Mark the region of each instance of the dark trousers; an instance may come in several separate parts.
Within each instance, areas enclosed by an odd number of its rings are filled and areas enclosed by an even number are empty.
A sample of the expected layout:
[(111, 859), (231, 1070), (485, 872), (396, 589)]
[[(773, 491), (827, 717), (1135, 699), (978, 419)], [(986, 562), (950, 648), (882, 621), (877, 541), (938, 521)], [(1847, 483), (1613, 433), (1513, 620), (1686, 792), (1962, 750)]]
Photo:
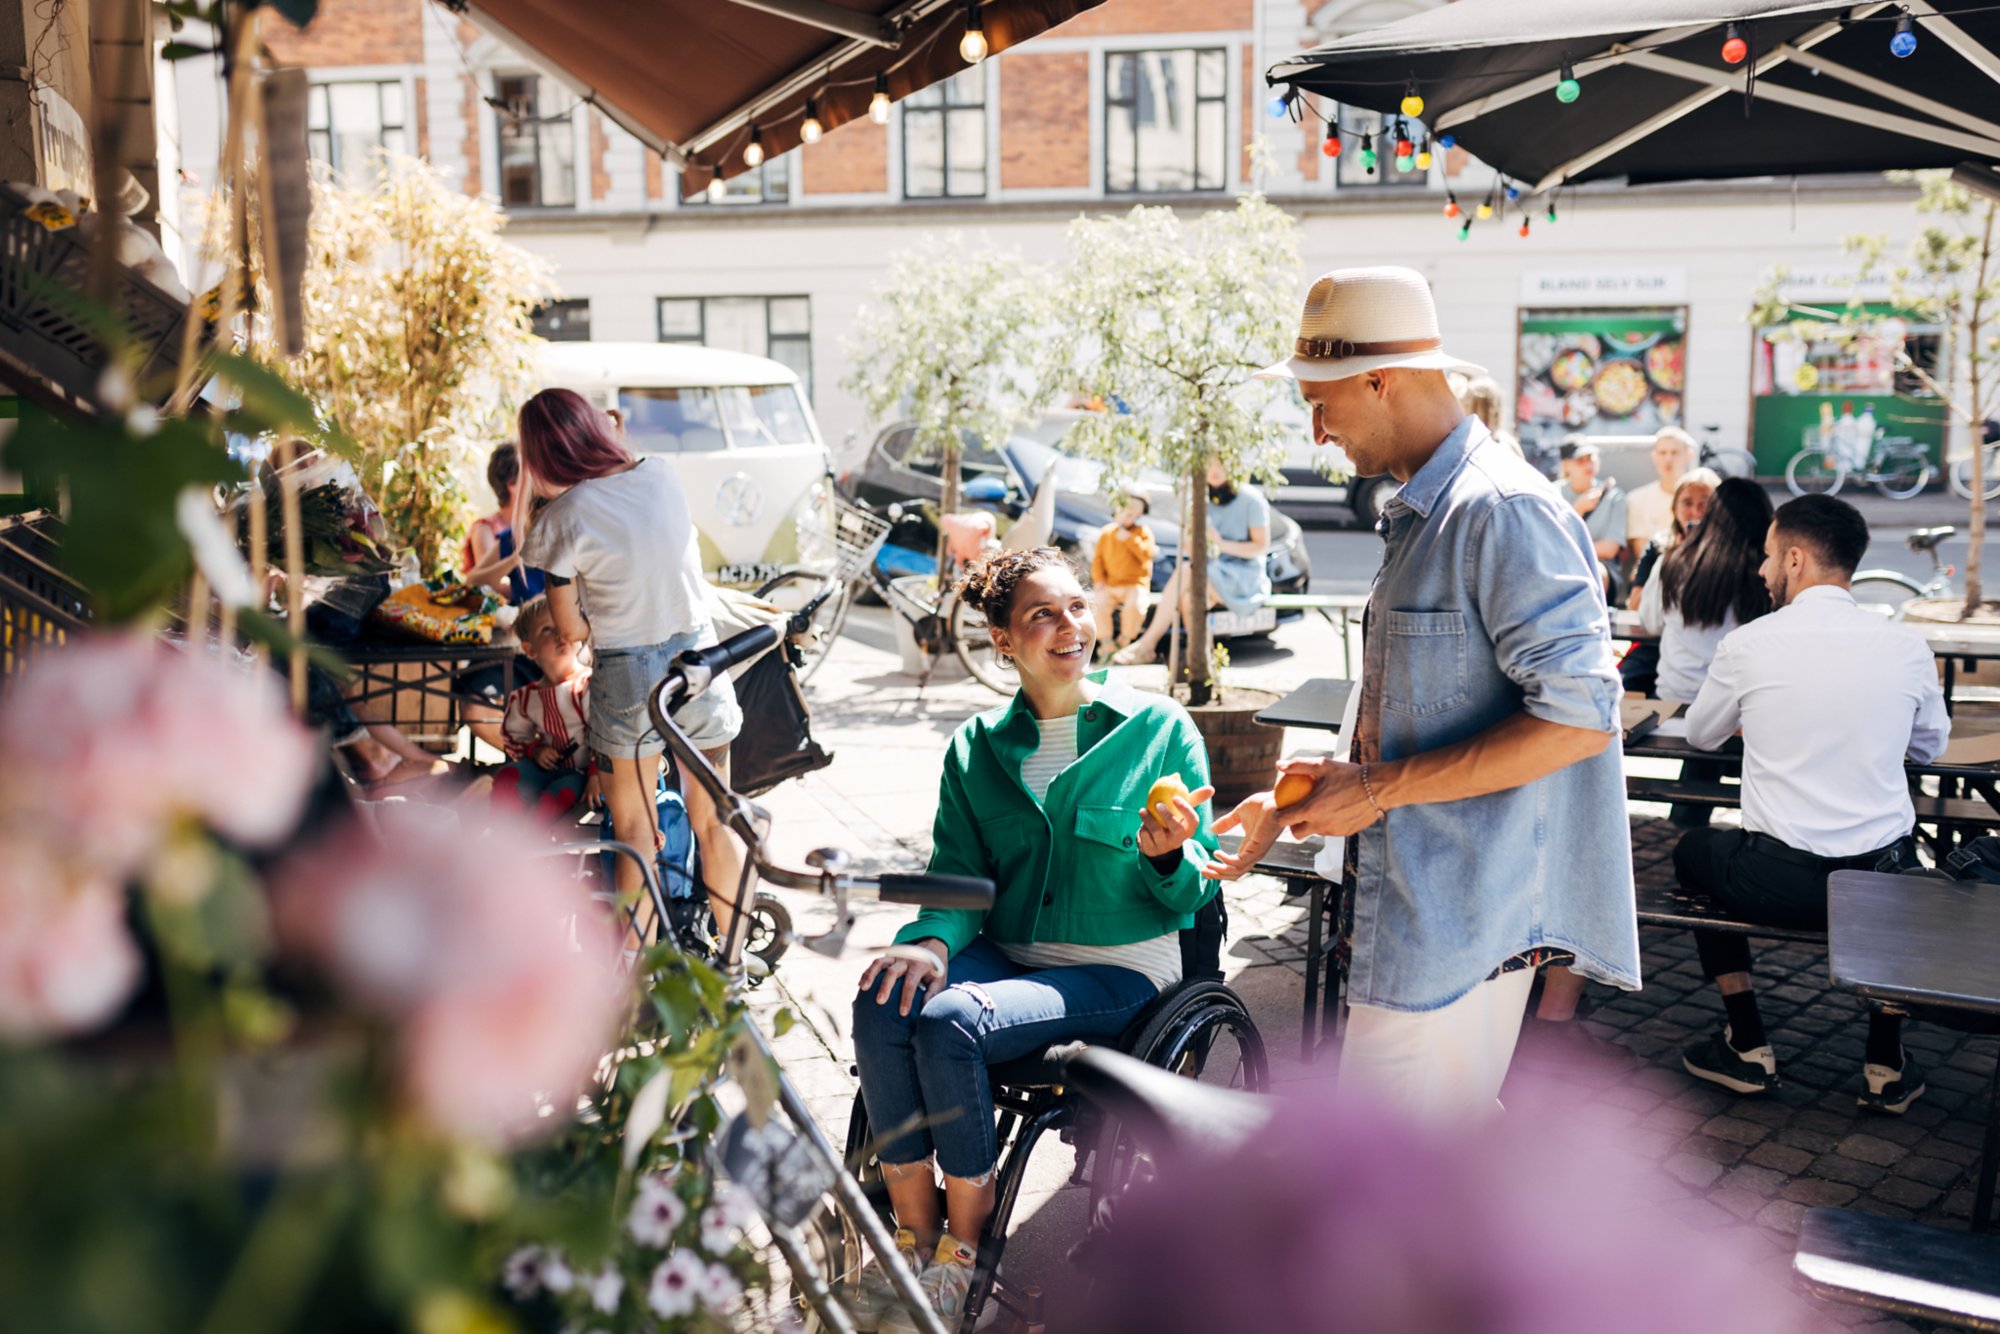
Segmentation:
[[(1913, 838), (1906, 836), (1885, 848), (1853, 857), (1825, 858), (1788, 847), (1774, 838), (1733, 828), (1696, 828), (1678, 841), (1673, 856), (1676, 877), (1684, 888), (1705, 893), (1737, 919), (1795, 930), (1825, 931), (1827, 923), (1826, 885), (1830, 872), (1843, 868), (1896, 872), (1919, 866)], [(1752, 957), (1748, 939), (1740, 934), (1695, 930), (1694, 934), (1705, 977), (1711, 978), (1751, 969)]]

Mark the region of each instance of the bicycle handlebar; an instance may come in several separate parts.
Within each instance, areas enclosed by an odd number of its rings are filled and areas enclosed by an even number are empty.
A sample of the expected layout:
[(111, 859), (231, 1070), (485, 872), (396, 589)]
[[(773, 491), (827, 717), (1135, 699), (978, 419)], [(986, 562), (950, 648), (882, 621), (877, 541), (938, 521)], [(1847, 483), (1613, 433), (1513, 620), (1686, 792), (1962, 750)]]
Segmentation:
[(884, 874), (877, 878), (880, 899), (885, 902), (914, 904), (927, 907), (984, 910), (991, 908), (995, 895), (995, 887), (992, 881), (983, 878), (927, 874)]

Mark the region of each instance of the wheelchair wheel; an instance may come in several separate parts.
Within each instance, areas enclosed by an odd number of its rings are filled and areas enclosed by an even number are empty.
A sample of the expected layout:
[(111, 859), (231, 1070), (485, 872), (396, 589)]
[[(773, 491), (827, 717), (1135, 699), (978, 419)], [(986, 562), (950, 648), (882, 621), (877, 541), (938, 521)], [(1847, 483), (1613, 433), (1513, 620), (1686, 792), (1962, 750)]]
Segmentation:
[[(1228, 986), (1212, 980), (1183, 984), (1180, 994), (1158, 1013), (1129, 1048), (1130, 1054), (1150, 1064), (1200, 1082), (1252, 1092), (1269, 1091), (1269, 1066), (1263, 1039), (1241, 999)], [(1115, 1200), (1135, 1181), (1150, 1175), (1152, 1168), (1145, 1154), (1116, 1117), (1100, 1114), (1089, 1177), (1090, 1199), (1093, 1221), (1101, 1224), (1109, 1215), (1105, 1202)]]
[(802, 662), (794, 670), (795, 679), (802, 688), (824, 662), (843, 627), (851, 603), (851, 591), (848, 585), (833, 580), (828, 576), (805, 570), (793, 570), (777, 576), (757, 588), (755, 596), (770, 601), (788, 611), (798, 611), (814, 598), (825, 595), (811, 616), (813, 633), (797, 646)]
[[(859, 1230), (845, 1214), (828, 1205), (800, 1228), (809, 1255), (837, 1294), (856, 1281), (869, 1255)], [(851, 1111), (843, 1157), (847, 1169), (855, 1174), (875, 1211), (892, 1231), (895, 1225), (872, 1142), (873, 1134), (861, 1100), (857, 1094)], [(792, 1304), (805, 1332), (815, 1334), (832, 1328), (807, 1301), (795, 1279), (791, 1286)]]

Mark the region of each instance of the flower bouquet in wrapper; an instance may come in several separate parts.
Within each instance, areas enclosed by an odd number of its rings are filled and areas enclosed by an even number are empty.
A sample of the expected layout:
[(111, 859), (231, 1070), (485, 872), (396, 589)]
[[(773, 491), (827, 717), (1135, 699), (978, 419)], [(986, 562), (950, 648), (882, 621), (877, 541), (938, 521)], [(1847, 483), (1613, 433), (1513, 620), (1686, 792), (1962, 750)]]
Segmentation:
[[(268, 518), (266, 556), (271, 565), (285, 565), (285, 536), (281, 487), (284, 480), (296, 480), (306, 573), (317, 575), (358, 576), (384, 573), (392, 569), (391, 543), (381, 512), (362, 487), (352, 463), (319, 451), (308, 452), (283, 473), (266, 469), (260, 479)], [(247, 549), (250, 539), (249, 497), (247, 488), (235, 505), (240, 540)]]
[(496, 623), (495, 614), (500, 604), (493, 596), (454, 579), (436, 579), (408, 584), (394, 592), (370, 613), (370, 619), (378, 626), (422, 641), (450, 645), (485, 645), (491, 642)]

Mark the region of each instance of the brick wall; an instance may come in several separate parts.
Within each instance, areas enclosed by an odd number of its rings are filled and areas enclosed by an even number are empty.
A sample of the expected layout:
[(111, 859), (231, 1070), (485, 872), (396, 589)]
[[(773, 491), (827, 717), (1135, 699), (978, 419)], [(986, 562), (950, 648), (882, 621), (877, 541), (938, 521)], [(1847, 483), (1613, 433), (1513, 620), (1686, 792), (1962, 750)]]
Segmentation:
[(420, 75), (414, 79), (415, 119), (415, 130), (414, 151), (417, 156), (428, 160), (430, 153), (429, 122), (429, 110), (427, 98), (427, 79)]
[[(1247, 30), (1255, 26), (1255, 0), (1110, 0), (1106, 3), (1069, 20), (1052, 31), (1064, 37)], [(1032, 41), (1026, 49), (1033, 50)]]
[[(484, 104), (482, 90), (476, 78), (469, 73), (462, 77), (463, 97), (461, 108), (462, 120), (461, 130), (462, 134), (461, 154), (465, 165), (463, 187), (466, 194), (477, 195), (483, 192), (483, 159), (481, 130)], [(461, 47), (469, 47), (480, 35), (478, 29), (468, 21), (461, 20), (458, 26), (457, 39)]]
[(880, 126), (865, 116), (846, 123), (826, 134), (818, 144), (800, 148), (800, 192), (812, 196), (882, 192), (888, 188), (888, 127)]
[(607, 161), (609, 142), (607, 123), (603, 115), (593, 108), (587, 113), (588, 135), (590, 197), (595, 202), (606, 198), (610, 191), (611, 179)]
[(664, 163), (660, 154), (649, 149), (643, 149), (644, 185), (644, 194), (649, 201), (664, 198)]
[(262, 24), (261, 33), (280, 65), (314, 67), (421, 64), (424, 59), (421, 30), (423, 0), (321, 0), (315, 20), (302, 31), (274, 15)]
[(1037, 55), (1031, 45), (1005, 55), (1000, 70), (1000, 183), (1006, 189), (1083, 188), (1090, 184), (1090, 140), (1089, 55), (1082, 52)]

